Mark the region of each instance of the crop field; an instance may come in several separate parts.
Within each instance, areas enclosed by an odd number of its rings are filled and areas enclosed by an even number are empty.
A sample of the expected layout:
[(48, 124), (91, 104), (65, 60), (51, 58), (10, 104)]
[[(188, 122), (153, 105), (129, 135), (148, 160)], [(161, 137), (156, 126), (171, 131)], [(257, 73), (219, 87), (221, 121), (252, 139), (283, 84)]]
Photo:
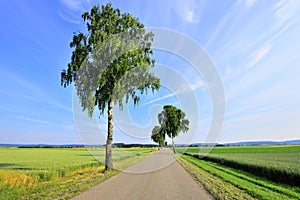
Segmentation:
[[(202, 158), (203, 160), (207, 160), (238, 169), (240, 169), (258, 176), (263, 177), (276, 182), (288, 184), (294, 186), (300, 186), (300, 158), (300, 146), (256, 146), (254, 147), (218, 147), (214, 148), (208, 155)], [(196, 156), (199, 152), (199, 148), (188, 148), (185, 153)]]
[[(0, 150), (0, 199), (41, 199), (66, 198), (75, 194), (96, 184), (117, 173), (116, 170), (106, 174), (102, 173), (104, 167), (105, 149), (48, 149), (38, 148), (34, 149), (10, 148), (4, 148)], [(116, 168), (121, 170), (140, 160), (155, 150), (148, 148), (134, 148), (130, 149), (113, 149), (113, 159)]]
[[(193, 147), (186, 149), (178, 149), (178, 151), (185, 154), (180, 159), (186, 167), (196, 167), (204, 173), (207, 173), (217, 179), (224, 184), (230, 185), (214, 196), (218, 199), (224, 199), (217, 196), (232, 187), (250, 196), (240, 199), (249, 199), (253, 198), (266, 199), (300, 199), (300, 187), (299, 189), (300, 172), (299, 168), (300, 164), (300, 146), (255, 146), (253, 147), (243, 146), (241, 147), (216, 147), (206, 156), (198, 156), (200, 148)], [(216, 185), (208, 189), (212, 193), (218, 190)], [(234, 195), (230, 196), (231, 194), (229, 189), (229, 194), (223, 194), (224, 196), (228, 195), (232, 198), (237, 199)], [(189, 166), (185, 161), (194, 166)], [(196, 177), (195, 173), (193, 176)]]

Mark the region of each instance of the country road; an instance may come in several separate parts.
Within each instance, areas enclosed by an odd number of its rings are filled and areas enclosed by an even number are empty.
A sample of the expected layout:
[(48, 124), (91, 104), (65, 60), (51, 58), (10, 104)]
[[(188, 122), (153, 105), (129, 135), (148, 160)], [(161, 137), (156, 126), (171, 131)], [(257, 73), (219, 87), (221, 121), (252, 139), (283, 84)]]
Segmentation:
[(170, 151), (163, 149), (129, 168), (125, 171), (109, 179), (72, 199), (75, 200), (97, 200), (95, 199), (104, 200), (146, 200), (155, 199), (159, 200), (161, 199), (166, 200), (170, 199), (174, 200), (197, 199), (213, 199), (204, 189), (200, 187), (175, 159)]

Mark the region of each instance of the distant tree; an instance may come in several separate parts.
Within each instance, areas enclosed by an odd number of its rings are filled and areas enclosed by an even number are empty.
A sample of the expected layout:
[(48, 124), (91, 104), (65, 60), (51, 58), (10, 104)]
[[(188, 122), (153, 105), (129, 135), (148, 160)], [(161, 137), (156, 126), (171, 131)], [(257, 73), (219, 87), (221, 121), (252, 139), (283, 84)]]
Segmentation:
[(102, 116), (107, 108), (108, 118), (108, 129), (106, 145), (106, 150), (105, 169), (114, 168), (112, 160), (113, 124), (113, 108), (117, 103), (122, 110), (124, 98), (127, 104), (131, 97), (136, 106), (141, 98), (139, 96), (149, 89), (153, 92), (159, 89), (160, 85), (159, 79), (149, 72), (150, 67), (154, 66), (155, 60), (151, 58), (152, 53), (151, 46), (153, 39), (153, 33), (146, 33), (144, 26), (138, 19), (127, 13), (121, 13), (119, 9), (112, 8), (112, 4), (109, 3), (100, 7), (95, 5), (90, 12), (83, 12), (82, 17), (87, 27), (87, 31), (83, 33), (79, 32), (74, 34), (70, 47), (74, 49), (72, 53), (71, 61), (68, 65), (67, 70), (63, 70), (61, 74), (61, 84), (65, 87), (75, 81), (75, 87), (83, 110), (87, 110), (90, 117), (92, 116), (95, 107), (98, 107)]
[(164, 144), (165, 139), (165, 135), (162, 131), (161, 127), (159, 126), (155, 126), (152, 131), (151, 139), (155, 142), (158, 143), (160, 150)]
[(161, 132), (168, 135), (172, 140), (173, 152), (176, 153), (175, 149), (174, 138), (178, 136), (180, 132), (186, 133), (189, 129), (189, 120), (185, 118), (186, 115), (182, 110), (171, 105), (165, 105), (162, 112), (158, 114), (158, 118), (159, 122), (161, 125)]

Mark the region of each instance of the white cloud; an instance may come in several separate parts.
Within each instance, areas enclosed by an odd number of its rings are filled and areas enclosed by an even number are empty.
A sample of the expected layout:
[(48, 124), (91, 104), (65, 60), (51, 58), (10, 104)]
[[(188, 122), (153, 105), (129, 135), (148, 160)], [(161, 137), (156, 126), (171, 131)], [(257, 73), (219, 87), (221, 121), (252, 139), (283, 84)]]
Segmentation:
[(295, 93), (295, 97), (290, 94), (290, 89), (297, 83), (288, 83), (284, 84), (276, 85), (260, 92), (244, 98), (234, 100), (235, 106), (232, 106), (226, 114), (226, 118), (230, 119), (234, 119), (241, 115), (249, 115), (250, 112), (252, 116), (253, 115), (259, 115), (267, 113), (271, 114), (275, 112), (285, 112), (292, 108), (292, 106), (294, 110), (299, 101)]
[(256, 0), (239, 0), (237, 3), (238, 5), (245, 6), (245, 8), (250, 9), (256, 2)]
[(282, 0), (280, 0), (274, 7), (275, 16), (277, 21), (277, 26), (279, 27), (286, 23), (292, 19), (295, 18), (298, 13), (299, 13), (300, 5), (298, 1)]
[(64, 5), (69, 9), (74, 11), (81, 10), (83, 9), (86, 3), (90, 3), (89, 2), (88, 0), (60, 0), (63, 5)]
[(222, 30), (228, 22), (231, 16), (231, 15), (228, 14), (224, 16), (220, 22), (211, 36), (210, 36), (205, 45), (207, 47), (211, 45), (211, 43), (213, 43)]
[(276, 20), (276, 26), (271, 27), (266, 33), (270, 36), (266, 38), (265, 43), (259, 48), (250, 55), (250, 57), (252, 60), (248, 65), (248, 67), (251, 67), (257, 63), (264, 57), (268, 54), (272, 47), (272, 45), (278, 37), (279, 37), (289, 29), (293, 24), (297, 22), (300, 18), (293, 15), (297, 14), (300, 10), (300, 4), (298, 3), (293, 3), (296, 1), (292, 1), (282, 0), (277, 3), (274, 7), (275, 14)]
[[(241, 18), (246, 12), (248, 10), (255, 4), (256, 0), (246, 0), (248, 1), (243, 0), (239, 0), (233, 5), (223, 17), (220, 21), (218, 25), (216, 27), (214, 31), (209, 38), (206, 43), (205, 46), (208, 47), (214, 42), (220, 33), (222, 33), (223, 37), (222, 35), (223, 38), (225, 34), (224, 31), (225, 27), (227, 30), (230, 26), (232, 29), (233, 30), (234, 26), (238, 23)], [(236, 29), (234, 30), (235, 32), (236, 30)], [(232, 35), (229, 36), (232, 37)]]
[(253, 52), (250, 56), (251, 61), (248, 63), (247, 68), (251, 68), (252, 67), (265, 57), (269, 52), (271, 50), (272, 46), (271, 44), (266, 44), (261, 47), (260, 47)]
[(64, 12), (58, 11), (59, 16), (65, 21), (69, 23), (76, 24), (80, 24), (80, 19), (79, 15), (77, 15), (72, 12), (66, 11)]
[(194, 0), (183, 1), (179, 1), (179, 0), (174, 3), (174, 9), (178, 16), (183, 20), (188, 23), (195, 24), (200, 22), (200, 16), (202, 8), (202, 2)]
[(49, 121), (37, 119), (28, 117), (21, 116), (17, 116), (16, 118), (21, 119), (27, 121), (33, 122), (46, 124), (51, 123)]
[(228, 77), (232, 77), (232, 75), (239, 73), (240, 73), (240, 68), (236, 67), (232, 67), (231, 65), (227, 65), (225, 68), (225, 74), (224, 79)]
[(79, 24), (81, 19), (81, 15), (83, 11), (87, 10), (90, 4), (90, 1), (88, 0), (60, 0), (63, 6), (62, 8), (58, 10), (58, 15), (65, 21), (69, 23), (78, 24)]
[[(189, 86), (191, 87), (192, 91), (194, 91), (201, 88), (206, 88), (206, 86), (205, 82), (201, 79), (197, 79), (197, 81), (193, 83), (190, 83)], [(189, 88), (187, 88), (187, 91), (189, 91)]]
[[(268, 26), (261, 27), (260, 34), (255, 36), (251, 35), (250, 37), (237, 40), (238, 36), (230, 39), (227, 39), (227, 43), (222, 44), (223, 50), (220, 52), (224, 54), (224, 51), (226, 51), (226, 55), (236, 60), (231, 61), (234, 63), (241, 58), (235, 58), (235, 55), (242, 55), (244, 51), (244, 53), (249, 55), (247, 60), (245, 62), (243, 57), (240, 63), (234, 64), (234, 66), (241, 66), (233, 69), (238, 73), (228, 73), (233, 72), (232, 68), (227, 68), (226, 78), (232, 78), (233, 75), (237, 75), (242, 73), (252, 67), (267, 56), (270, 52), (272, 48), (276, 45), (277, 39), (284, 35), (291, 28), (300, 20), (300, 17), (296, 16), (297, 13), (300, 12), (300, 5), (286, 0), (283, 0), (278, 2), (275, 6), (271, 7), (270, 11), (266, 10), (267, 15), (263, 15), (264, 18), (260, 19), (260, 21), (254, 21), (253, 25), (260, 23), (261, 20), (270, 20), (274, 21)], [(260, 28), (256, 26), (250, 26), (249, 30), (253, 30), (254, 33), (258, 31), (255, 30)], [(238, 52), (235, 52), (233, 48), (237, 46), (242, 47)], [(239, 33), (238, 28), (235, 32)], [(253, 51), (251, 53), (251, 49), (256, 49)], [(229, 54), (231, 51), (231, 55)]]
[(185, 21), (189, 22), (190, 23), (197, 23), (198, 21), (198, 20), (195, 16), (195, 11), (193, 10), (187, 10), (185, 14), (185, 18), (184, 16)]
[(245, 4), (247, 8), (250, 8), (255, 4), (256, 0), (246, 0)]
[[(229, 120), (226, 120), (224, 128), (224, 133), (233, 133), (237, 137), (243, 137), (243, 135), (251, 138), (255, 138), (260, 141), (260, 137), (270, 138), (269, 134), (273, 134), (272, 139), (276, 135), (280, 137), (284, 137), (291, 138), (296, 136), (295, 133), (289, 132), (289, 129), (294, 129), (294, 132), (296, 132), (295, 130), (299, 129), (299, 123), (295, 123), (291, 121), (299, 122), (299, 110), (282, 112), (276, 110), (272, 110), (272, 111), (260, 113), (252, 113), (244, 114), (238, 117), (233, 118)], [(286, 124), (287, 121), (293, 123)], [(239, 139), (242, 140), (244, 139)]]
[(146, 105), (160, 101), (170, 98), (176, 96), (176, 94), (172, 93), (168, 93), (170, 94), (167, 94), (161, 97), (157, 98), (156, 98), (153, 100), (149, 101), (142, 105)]
[(178, 90), (173, 92), (174, 93), (169, 93), (163, 96), (156, 98), (152, 100), (148, 101), (142, 105), (146, 105), (151, 104), (160, 101), (173, 97), (180, 97), (180, 95), (187, 94), (191, 94), (189, 93), (193, 92), (198, 89), (206, 88), (206, 86), (205, 82), (201, 79), (197, 79), (196, 81), (192, 83), (188, 83), (182, 84)]
[(3, 76), (3, 77), (8, 78), (13, 81), (15, 87), (19, 89), (20, 90), (10, 91), (2, 90), (1, 93), (3, 93), (7, 96), (13, 96), (18, 97), (24, 99), (28, 99), (35, 102), (47, 104), (54, 107), (70, 112), (72, 111), (72, 108), (62, 104), (62, 103), (53, 98), (52, 99), (49, 93), (49, 88), (42, 88), (32, 82), (27, 80), (15, 73), (13, 73), (9, 71), (0, 70), (0, 71)]

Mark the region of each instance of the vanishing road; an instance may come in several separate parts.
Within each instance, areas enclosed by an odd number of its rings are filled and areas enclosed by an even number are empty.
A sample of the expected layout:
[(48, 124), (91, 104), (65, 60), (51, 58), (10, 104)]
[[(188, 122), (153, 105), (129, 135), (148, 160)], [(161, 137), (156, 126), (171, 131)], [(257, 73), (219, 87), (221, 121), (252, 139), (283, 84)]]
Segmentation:
[(170, 151), (163, 149), (129, 168), (125, 171), (120, 173), (85, 192), (74, 198), (74, 200), (143, 200), (158, 200), (162, 199), (164, 200), (173, 199), (171, 200), (213, 199), (204, 189), (200, 187), (175, 159)]

